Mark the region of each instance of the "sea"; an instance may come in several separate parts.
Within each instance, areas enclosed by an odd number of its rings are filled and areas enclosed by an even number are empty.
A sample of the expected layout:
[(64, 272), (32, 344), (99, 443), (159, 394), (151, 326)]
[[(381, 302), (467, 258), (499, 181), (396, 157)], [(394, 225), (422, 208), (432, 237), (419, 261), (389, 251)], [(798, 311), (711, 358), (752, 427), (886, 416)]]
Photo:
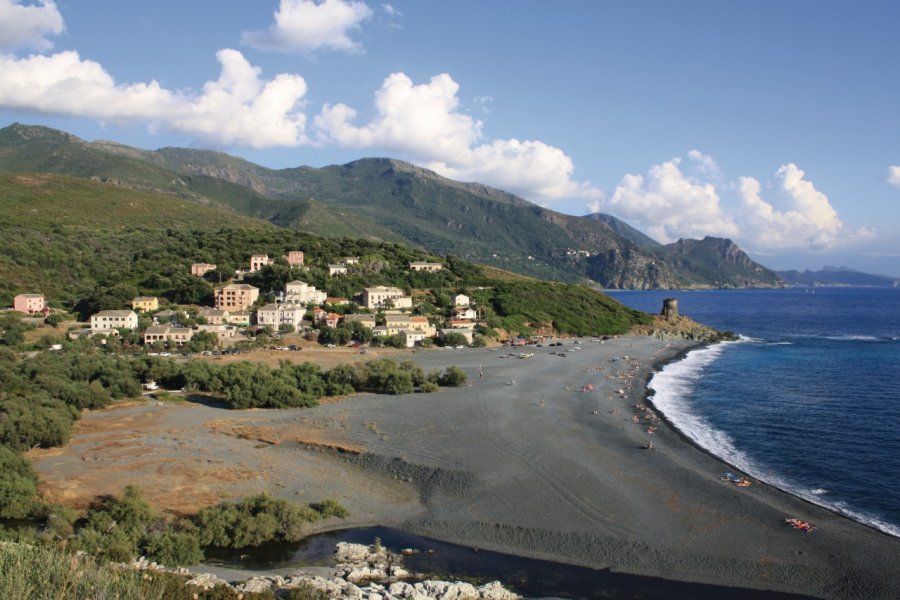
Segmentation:
[(658, 314), (666, 297), (677, 298), (680, 313), (712, 327), (737, 333), (739, 340), (700, 348), (665, 366), (650, 382), (652, 402), (683, 435), (748, 475), (900, 538), (900, 288), (815, 287), (809, 288), (687, 291), (608, 292), (624, 305)]

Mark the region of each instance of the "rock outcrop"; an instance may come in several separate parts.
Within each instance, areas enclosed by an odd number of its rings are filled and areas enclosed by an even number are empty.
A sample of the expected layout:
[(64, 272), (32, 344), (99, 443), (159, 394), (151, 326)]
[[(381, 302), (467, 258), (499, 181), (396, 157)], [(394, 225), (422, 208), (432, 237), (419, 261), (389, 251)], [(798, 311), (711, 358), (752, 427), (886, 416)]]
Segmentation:
[[(464, 582), (454, 582), (434, 580), (421, 580), (402, 565), (402, 555), (391, 552), (378, 545), (371, 546), (341, 542), (336, 545), (335, 558), (337, 565), (331, 578), (301, 574), (291, 577), (284, 577), (276, 575), (258, 576), (236, 584), (230, 584), (217, 576), (207, 573), (193, 574), (186, 584), (205, 590), (224, 585), (242, 593), (281, 592), (302, 587), (312, 588), (324, 592), (330, 599), (341, 600), (513, 600), (520, 598), (496, 581), (479, 586)], [(169, 569), (141, 557), (131, 564), (122, 566), (144, 571), (165, 571), (183, 575), (192, 575), (183, 568)], [(403, 552), (413, 554), (414, 549)]]

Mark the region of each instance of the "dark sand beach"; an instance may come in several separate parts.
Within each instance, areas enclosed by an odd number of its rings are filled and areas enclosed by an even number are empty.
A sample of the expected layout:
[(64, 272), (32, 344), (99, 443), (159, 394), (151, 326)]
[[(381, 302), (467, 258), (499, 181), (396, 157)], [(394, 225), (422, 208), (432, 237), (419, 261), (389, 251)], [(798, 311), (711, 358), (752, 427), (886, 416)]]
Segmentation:
[[(626, 336), (602, 344), (584, 339), (578, 351), (571, 340), (563, 347), (529, 348), (532, 358), (503, 357), (509, 349), (429, 350), (410, 355), (427, 371), (457, 364), (470, 376), (469, 387), (403, 396), (363, 395), (305, 410), (228, 411), (212, 403), (134, 404), (88, 414), (67, 447), (30, 453), (48, 497), (77, 505), (131, 483), (142, 485), (155, 504), (172, 511), (189, 511), (224, 498), (263, 491), (307, 503), (334, 496), (352, 511), (351, 519), (336, 526), (387, 525), (441, 540), (524, 556), (675, 580), (790, 592), (828, 598), (895, 598), (900, 596), (900, 541), (761, 483), (742, 488), (719, 479), (730, 467), (694, 446), (639, 404), (644, 406), (645, 384), (654, 367), (691, 347), (688, 342)], [(818, 530), (807, 534), (784, 525), (788, 516), (813, 522)]]

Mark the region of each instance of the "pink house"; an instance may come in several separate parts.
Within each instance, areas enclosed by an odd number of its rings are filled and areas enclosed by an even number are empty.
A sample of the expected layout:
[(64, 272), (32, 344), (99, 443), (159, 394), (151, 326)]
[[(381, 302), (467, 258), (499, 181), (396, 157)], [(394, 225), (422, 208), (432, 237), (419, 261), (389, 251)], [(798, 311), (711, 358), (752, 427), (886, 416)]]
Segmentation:
[(286, 257), (287, 262), (291, 267), (302, 266), (304, 263), (304, 253), (301, 251), (289, 251)]
[(330, 312), (332, 313), (327, 314), (324, 319), (326, 326), (331, 327), (336, 327), (340, 321), (343, 316), (339, 314), (334, 312)]
[(13, 310), (31, 315), (42, 312), (45, 307), (45, 301), (43, 295), (39, 294), (21, 294), (14, 297), (13, 306)]

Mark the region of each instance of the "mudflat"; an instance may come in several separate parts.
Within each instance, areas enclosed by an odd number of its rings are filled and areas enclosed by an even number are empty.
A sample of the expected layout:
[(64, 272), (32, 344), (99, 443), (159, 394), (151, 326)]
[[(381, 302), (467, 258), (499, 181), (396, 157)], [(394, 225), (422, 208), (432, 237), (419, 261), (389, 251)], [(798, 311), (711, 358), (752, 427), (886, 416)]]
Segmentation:
[[(427, 371), (456, 364), (470, 376), (467, 387), (404, 396), (360, 395), (310, 409), (230, 411), (207, 399), (177, 404), (151, 402), (133, 403), (86, 415), (69, 446), (30, 453), (48, 498), (83, 506), (99, 494), (114, 493), (129, 483), (141, 485), (155, 505), (173, 512), (189, 512), (222, 499), (263, 491), (304, 503), (335, 497), (354, 515), (340, 526), (384, 524), (439, 539), (502, 552), (676, 580), (792, 592), (828, 598), (896, 598), (900, 593), (900, 541), (761, 483), (741, 488), (720, 478), (730, 467), (692, 445), (656, 415), (644, 398), (646, 380), (657, 365), (692, 347), (690, 343), (633, 335), (602, 342), (568, 340), (561, 348), (428, 350), (408, 355)], [(785, 518), (800, 518), (818, 526), (808, 534), (784, 524)]]

